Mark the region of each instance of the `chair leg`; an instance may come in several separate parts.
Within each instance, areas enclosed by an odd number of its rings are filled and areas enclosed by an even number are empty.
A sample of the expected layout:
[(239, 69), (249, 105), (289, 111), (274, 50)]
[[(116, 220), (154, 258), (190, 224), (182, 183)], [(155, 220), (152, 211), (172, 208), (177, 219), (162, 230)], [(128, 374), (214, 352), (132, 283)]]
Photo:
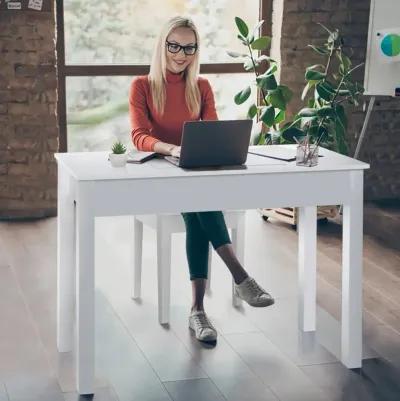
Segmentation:
[[(244, 218), (241, 218), (236, 228), (232, 230), (232, 244), (239, 262), (244, 266), (244, 259), (245, 237), (245, 223)], [(238, 307), (242, 305), (242, 300), (235, 294), (234, 287), (234, 281), (232, 277), (232, 302), (233, 306)]]
[(169, 323), (170, 300), (171, 260), (171, 232), (168, 231), (162, 221), (162, 218), (157, 217), (157, 256), (158, 278), (158, 316), (160, 324), (164, 324)]
[(133, 272), (132, 277), (133, 281), (132, 286), (133, 290), (132, 294), (132, 298), (135, 299), (139, 298), (141, 295), (141, 283), (142, 261), (143, 234), (143, 223), (134, 217), (134, 251)]
[(209, 245), (208, 264), (208, 277), (206, 285), (206, 293), (209, 294), (211, 293), (211, 277), (212, 259), (212, 251), (213, 249), (211, 243)]

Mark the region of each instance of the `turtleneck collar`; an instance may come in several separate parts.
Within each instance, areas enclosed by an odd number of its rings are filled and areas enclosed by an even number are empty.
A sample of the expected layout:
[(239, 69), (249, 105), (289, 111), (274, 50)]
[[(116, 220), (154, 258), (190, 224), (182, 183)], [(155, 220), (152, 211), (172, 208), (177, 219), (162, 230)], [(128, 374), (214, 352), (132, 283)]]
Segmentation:
[(166, 72), (166, 81), (169, 83), (177, 83), (183, 81), (184, 77), (184, 72), (177, 74), (173, 73), (167, 69)]

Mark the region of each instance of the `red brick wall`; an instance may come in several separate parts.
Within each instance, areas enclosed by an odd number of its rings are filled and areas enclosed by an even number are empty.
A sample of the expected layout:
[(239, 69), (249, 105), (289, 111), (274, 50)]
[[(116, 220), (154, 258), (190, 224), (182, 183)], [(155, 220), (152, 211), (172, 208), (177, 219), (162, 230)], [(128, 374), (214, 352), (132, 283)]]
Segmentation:
[(0, 11), (0, 192), (0, 218), (42, 217), (56, 214), (57, 198), (57, 169), (53, 153), (58, 151), (58, 132), (56, 116), (56, 96), (57, 90), (55, 39), (55, 20), (53, 12)]

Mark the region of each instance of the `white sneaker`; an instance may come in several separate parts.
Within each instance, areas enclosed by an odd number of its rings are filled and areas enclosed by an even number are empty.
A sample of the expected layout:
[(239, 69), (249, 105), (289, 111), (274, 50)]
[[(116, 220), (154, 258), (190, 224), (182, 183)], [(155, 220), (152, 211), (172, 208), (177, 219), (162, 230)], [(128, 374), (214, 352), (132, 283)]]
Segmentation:
[(247, 277), (243, 282), (239, 284), (235, 284), (235, 294), (239, 297), (245, 301), (250, 305), (256, 307), (265, 307), (274, 304), (274, 299), (260, 286), (257, 283), (253, 278)]
[(200, 341), (204, 341), (208, 342), (215, 341), (217, 337), (217, 332), (213, 325), (212, 325), (204, 311), (195, 311), (190, 314), (189, 319), (189, 326), (195, 333), (196, 338)]

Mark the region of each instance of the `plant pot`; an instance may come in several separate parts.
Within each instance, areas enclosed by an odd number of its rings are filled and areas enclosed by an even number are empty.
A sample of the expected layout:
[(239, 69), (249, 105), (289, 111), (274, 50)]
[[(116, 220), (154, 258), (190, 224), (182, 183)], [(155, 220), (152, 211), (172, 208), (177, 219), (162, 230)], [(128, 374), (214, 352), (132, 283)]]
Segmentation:
[(127, 155), (126, 153), (122, 154), (118, 154), (110, 153), (109, 155), (109, 159), (113, 167), (123, 167), (126, 165), (127, 161)]

